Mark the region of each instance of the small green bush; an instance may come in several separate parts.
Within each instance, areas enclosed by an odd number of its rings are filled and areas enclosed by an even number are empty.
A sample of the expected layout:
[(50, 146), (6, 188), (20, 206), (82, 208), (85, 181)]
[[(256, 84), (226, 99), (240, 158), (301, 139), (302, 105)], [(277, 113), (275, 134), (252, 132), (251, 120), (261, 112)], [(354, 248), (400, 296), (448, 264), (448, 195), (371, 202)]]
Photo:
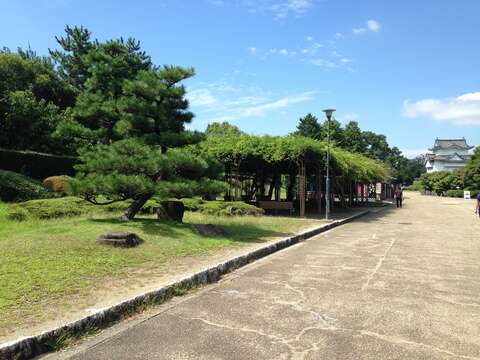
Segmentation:
[(50, 198), (54, 196), (54, 194), (50, 192), (39, 182), (26, 176), (13, 172), (4, 170), (0, 170), (0, 200), (6, 202), (17, 202), (35, 199)]
[(199, 206), (199, 211), (206, 214), (212, 215), (227, 216), (244, 215), (259, 216), (264, 214), (264, 210), (255, 206), (247, 204), (243, 202), (236, 202), (214, 201), (209, 201), (204, 203)]
[(464, 194), (464, 192), (463, 190), (455, 189), (450, 189), (452, 190), (448, 190), (445, 192), (445, 196), (449, 197), (462, 198), (463, 198)]
[(194, 212), (199, 211), (203, 204), (204, 206), (205, 202), (205, 201), (195, 198), (184, 198), (180, 200), (183, 202), (186, 211), (190, 211)]
[(32, 200), (10, 205), (8, 209), (7, 216), (9, 219), (23, 221), (31, 218), (36, 219), (49, 219), (72, 216), (76, 216), (90, 212), (94, 206), (80, 198), (74, 197), (65, 197), (63, 198), (52, 199)]
[(418, 181), (415, 181), (410, 185), (405, 188), (405, 190), (412, 191), (423, 191), (424, 189), (424, 188), (421, 182), (417, 180)]

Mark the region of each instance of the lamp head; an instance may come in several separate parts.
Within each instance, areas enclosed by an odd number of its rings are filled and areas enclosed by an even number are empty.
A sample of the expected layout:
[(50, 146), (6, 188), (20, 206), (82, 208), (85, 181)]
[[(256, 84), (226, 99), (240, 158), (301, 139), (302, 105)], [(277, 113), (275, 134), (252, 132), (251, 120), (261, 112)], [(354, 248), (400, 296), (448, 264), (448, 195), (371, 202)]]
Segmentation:
[(325, 112), (326, 116), (328, 120), (331, 120), (332, 115), (335, 110), (336, 109), (324, 109), (323, 112)]

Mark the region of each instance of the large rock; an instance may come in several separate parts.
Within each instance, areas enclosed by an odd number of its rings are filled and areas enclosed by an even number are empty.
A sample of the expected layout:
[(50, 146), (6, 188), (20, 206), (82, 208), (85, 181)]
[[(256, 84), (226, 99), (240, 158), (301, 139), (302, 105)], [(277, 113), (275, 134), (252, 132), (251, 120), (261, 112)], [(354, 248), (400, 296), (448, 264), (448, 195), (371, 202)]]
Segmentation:
[(111, 245), (115, 247), (134, 247), (144, 242), (144, 240), (134, 233), (128, 232), (112, 232), (99, 236), (97, 239), (97, 243), (102, 244)]
[(178, 222), (183, 222), (183, 217), (185, 210), (183, 202), (179, 201), (161, 201), (160, 204), (161, 205), (157, 210), (157, 217), (160, 219), (165, 219), (172, 220)]

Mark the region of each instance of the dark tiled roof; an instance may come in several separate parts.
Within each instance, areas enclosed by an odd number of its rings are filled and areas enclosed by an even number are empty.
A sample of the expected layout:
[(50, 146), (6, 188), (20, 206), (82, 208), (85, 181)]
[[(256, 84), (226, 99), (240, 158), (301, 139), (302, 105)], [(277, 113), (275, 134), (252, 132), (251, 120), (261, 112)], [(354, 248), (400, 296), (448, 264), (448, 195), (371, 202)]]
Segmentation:
[(466, 142), (465, 138), (461, 138), (463, 139), (436, 139), (433, 148), (432, 148), (428, 150), (434, 151), (440, 149), (472, 149), (473, 147), (468, 145)]
[(459, 157), (463, 161), (468, 161), (471, 157), (473, 155), (463, 155), (455, 153), (454, 154), (448, 155), (443, 155), (427, 154), (426, 159), (428, 161), (440, 161), (453, 162), (457, 162), (461, 160), (456, 160), (452, 159), (455, 157)]

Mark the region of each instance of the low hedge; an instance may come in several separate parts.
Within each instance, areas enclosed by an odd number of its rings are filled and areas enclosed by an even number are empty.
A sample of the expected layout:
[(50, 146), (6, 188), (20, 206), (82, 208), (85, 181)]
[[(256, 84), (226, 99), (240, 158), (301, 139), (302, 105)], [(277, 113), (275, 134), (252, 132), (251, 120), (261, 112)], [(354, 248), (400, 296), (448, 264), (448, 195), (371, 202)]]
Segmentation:
[(2, 169), (24, 174), (35, 179), (42, 180), (50, 176), (59, 175), (65, 175), (74, 176), (74, 166), (78, 161), (77, 157), (63, 156), (35, 152), (27, 151), (18, 151), (14, 150), (0, 149), (0, 168)]
[(200, 199), (192, 198), (184, 198), (180, 200), (183, 202), (186, 211), (190, 211), (194, 212), (199, 211), (202, 206), (202, 205), (206, 204), (204, 203), (206, 202)]
[[(448, 190), (445, 192), (445, 196), (450, 197), (463, 198), (464, 196), (464, 190), (454, 189), (450, 189), (452, 190)], [(471, 199), (475, 199), (480, 191), (478, 190), (466, 190), (470, 191), (470, 197)]]
[(31, 218), (38, 219), (49, 219), (80, 215), (85, 214), (93, 210), (94, 205), (87, 202), (80, 198), (74, 197), (66, 197), (62, 198), (53, 199), (33, 200), (16, 204), (10, 205), (7, 211), (7, 217), (12, 220), (24, 221)]
[(405, 188), (405, 190), (410, 191), (422, 191), (424, 190), (423, 186), (419, 180), (415, 181), (410, 185)]
[(185, 210), (190, 211), (196, 211), (207, 214), (211, 215), (224, 216), (240, 216), (244, 215), (259, 216), (264, 214), (264, 210), (255, 206), (247, 204), (243, 202), (237, 201), (230, 202), (222, 201), (204, 201), (204, 200), (188, 198), (189, 199), (181, 199), (185, 206)]
[[(102, 206), (92, 204), (80, 198), (71, 196), (67, 197), (53, 199), (33, 200), (10, 205), (7, 211), (7, 217), (12, 220), (24, 221), (30, 219), (51, 219), (76, 216), (92, 213), (109, 212), (121, 212), (126, 210), (132, 201), (124, 201)], [(141, 214), (154, 213), (154, 208), (158, 206), (158, 202), (154, 200), (149, 200), (144, 206), (140, 212)]]
[(6, 202), (18, 202), (36, 199), (40, 199), (54, 197), (53, 193), (49, 191), (39, 182), (26, 176), (10, 171), (0, 170), (0, 200)]
[(463, 198), (464, 194), (464, 191), (462, 190), (454, 189), (450, 189), (452, 190), (448, 190), (445, 192), (445, 196), (449, 197), (462, 198)]

